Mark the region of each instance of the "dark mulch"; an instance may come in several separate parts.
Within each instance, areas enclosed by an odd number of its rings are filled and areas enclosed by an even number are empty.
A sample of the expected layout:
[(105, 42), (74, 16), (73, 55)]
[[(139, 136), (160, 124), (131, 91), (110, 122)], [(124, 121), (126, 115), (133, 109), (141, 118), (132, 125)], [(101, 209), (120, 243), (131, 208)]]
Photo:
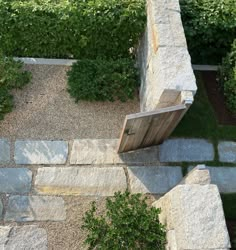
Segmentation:
[(234, 115), (227, 109), (223, 93), (220, 91), (219, 86), (216, 80), (217, 74), (217, 72), (211, 71), (205, 71), (203, 72), (202, 73), (203, 81), (204, 81), (207, 92), (208, 97), (213, 107), (217, 117), (219, 124), (224, 125), (236, 125), (236, 115)]
[(230, 249), (235, 250), (236, 250), (236, 243), (233, 244), (233, 240), (236, 241), (236, 220), (226, 220), (226, 222), (227, 226), (231, 241), (232, 248)]

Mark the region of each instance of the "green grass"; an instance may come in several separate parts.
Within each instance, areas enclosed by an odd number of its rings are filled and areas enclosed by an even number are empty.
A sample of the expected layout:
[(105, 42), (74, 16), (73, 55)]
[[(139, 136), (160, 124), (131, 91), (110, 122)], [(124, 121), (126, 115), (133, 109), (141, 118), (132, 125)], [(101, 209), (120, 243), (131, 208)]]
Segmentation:
[(223, 126), (219, 125), (213, 109), (208, 99), (207, 95), (202, 78), (200, 73), (196, 73), (196, 77), (197, 81), (198, 89), (193, 105), (191, 106), (189, 110), (175, 130), (172, 135), (174, 137), (186, 137), (203, 138), (211, 140), (216, 143), (220, 140), (236, 140), (236, 126)]

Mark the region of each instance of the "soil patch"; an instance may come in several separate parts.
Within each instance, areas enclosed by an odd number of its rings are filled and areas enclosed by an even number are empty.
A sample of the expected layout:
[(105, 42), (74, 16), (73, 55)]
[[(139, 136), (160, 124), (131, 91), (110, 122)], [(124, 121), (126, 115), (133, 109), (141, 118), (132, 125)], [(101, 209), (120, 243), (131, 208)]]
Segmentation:
[[(232, 250), (236, 250), (236, 220), (226, 220), (226, 222), (227, 226), (231, 241), (231, 248)], [(234, 244), (233, 242), (234, 240)]]
[(203, 71), (202, 74), (203, 79), (207, 92), (208, 97), (212, 105), (219, 123), (221, 125), (236, 125), (236, 115), (233, 115), (227, 108), (225, 103), (225, 99), (223, 94), (220, 90), (219, 86), (216, 79), (217, 77), (217, 72), (211, 71)]

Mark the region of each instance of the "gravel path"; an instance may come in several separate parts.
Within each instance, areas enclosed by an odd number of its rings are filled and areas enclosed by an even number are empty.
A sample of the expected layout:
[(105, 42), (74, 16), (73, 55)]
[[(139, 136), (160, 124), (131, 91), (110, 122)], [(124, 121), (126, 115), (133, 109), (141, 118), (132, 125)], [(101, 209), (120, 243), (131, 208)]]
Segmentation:
[(76, 104), (67, 91), (67, 78), (66, 73), (70, 67), (64, 66), (32, 65), (26, 65), (25, 69), (31, 71), (33, 76), (32, 83), (28, 85), (22, 90), (17, 90), (13, 92), (15, 99), (15, 109), (5, 117), (4, 121), (0, 121), (0, 137), (5, 137), (12, 140), (19, 139), (61, 139), (68, 140), (78, 138), (118, 138), (124, 121), (125, 115), (133, 113), (139, 112), (139, 104), (138, 99), (132, 100), (125, 103), (119, 102), (86, 102), (82, 101)]

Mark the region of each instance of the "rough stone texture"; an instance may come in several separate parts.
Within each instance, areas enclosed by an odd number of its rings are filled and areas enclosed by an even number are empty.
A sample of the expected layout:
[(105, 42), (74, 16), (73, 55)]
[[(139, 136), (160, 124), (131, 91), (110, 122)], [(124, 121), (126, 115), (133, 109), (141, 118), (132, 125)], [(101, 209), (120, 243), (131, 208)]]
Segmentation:
[(6, 210), (6, 214), (4, 220), (7, 221), (27, 222), (32, 221), (62, 221), (66, 219), (66, 213), (64, 205), (64, 200), (59, 197), (37, 196), (20, 196), (11, 196), (9, 199), (8, 205)]
[(166, 249), (169, 250), (178, 250), (176, 241), (175, 230), (170, 230), (168, 231), (167, 232), (166, 236), (167, 242)]
[(214, 149), (212, 144), (205, 140), (199, 139), (169, 139), (171, 140), (166, 140), (160, 147), (160, 162), (197, 162), (210, 161), (214, 160)]
[(126, 178), (123, 168), (119, 167), (113, 167), (112, 166), (99, 168), (97, 167), (74, 167), (60, 168), (56, 167), (48, 168), (40, 168), (36, 177), (35, 183), (36, 189), (39, 193), (53, 194), (74, 195), (89, 195), (110, 196), (114, 195), (114, 192), (121, 191), (125, 191), (127, 187)]
[(35, 225), (29, 225), (31, 226), (13, 227), (0, 227), (0, 249), (7, 250), (47, 250), (47, 235), (45, 230), (41, 228), (39, 228)]
[(211, 183), (211, 178), (209, 170), (207, 169), (205, 165), (198, 165), (198, 166), (191, 170), (187, 175), (181, 182), (180, 184), (193, 184), (206, 185)]
[[(210, 173), (211, 182), (212, 184), (216, 184), (218, 186), (220, 193), (236, 193), (236, 167), (207, 167), (207, 168)], [(191, 167), (188, 169), (191, 170)]]
[(218, 148), (219, 156), (219, 160), (222, 162), (236, 163), (236, 142), (230, 141), (223, 141), (219, 143)]
[(0, 171), (0, 193), (21, 193), (21, 194), (29, 192), (31, 188), (32, 174), (32, 173), (29, 169), (25, 168), (1, 168)]
[(8, 140), (4, 139), (0, 139), (0, 164), (4, 164), (9, 162), (10, 160), (10, 142)]
[[(2, 218), (3, 205), (1, 199), (0, 200), (0, 221)], [(0, 244), (1, 244), (1, 243), (0, 242)]]
[(15, 153), (14, 157), (16, 164), (65, 164), (66, 160), (67, 160), (68, 150), (68, 143), (64, 141), (16, 141), (15, 144)]
[(220, 195), (216, 185), (187, 185), (179, 185), (173, 189), (158, 201), (153, 204), (156, 207), (160, 207), (163, 213), (160, 221), (167, 223), (167, 230), (175, 230), (177, 249), (195, 249), (193, 250), (202, 249), (226, 249), (230, 248), (230, 242), (226, 226)]
[(138, 150), (131, 152), (119, 154), (117, 153), (119, 140), (115, 139), (82, 139), (80, 140), (75, 140), (73, 144), (71, 153), (70, 164), (82, 165), (93, 164), (139, 164), (158, 163), (158, 147), (156, 146), (145, 149)]
[(166, 166), (162, 167), (129, 167), (128, 170), (129, 179), (131, 191), (133, 193), (148, 193), (163, 194), (167, 192), (172, 188), (179, 183), (183, 176), (182, 177), (182, 172), (181, 167), (169, 167)]

